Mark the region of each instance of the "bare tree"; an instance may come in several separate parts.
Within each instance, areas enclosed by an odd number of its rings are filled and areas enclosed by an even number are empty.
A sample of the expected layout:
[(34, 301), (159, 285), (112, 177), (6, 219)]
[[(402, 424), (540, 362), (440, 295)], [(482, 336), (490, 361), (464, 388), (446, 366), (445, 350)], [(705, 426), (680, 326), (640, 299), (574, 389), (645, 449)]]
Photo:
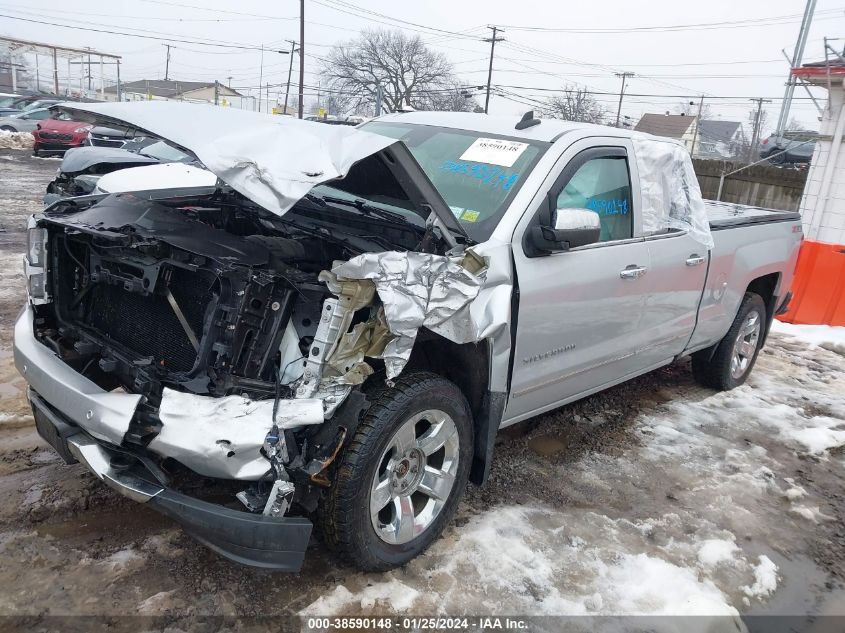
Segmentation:
[(458, 83), (452, 74), (452, 66), (445, 56), (426, 47), (418, 35), (411, 36), (397, 30), (365, 30), (356, 40), (335, 46), (329, 53), (323, 67), (323, 76), (330, 89), (349, 98), (348, 108), (358, 112), (375, 104), (379, 85), (382, 90), (382, 110), (389, 112), (408, 106), (418, 109), (472, 109), (474, 104), (465, 105), (460, 97)]
[(600, 123), (606, 114), (606, 109), (593, 98), (586, 90), (571, 86), (565, 86), (560, 93), (547, 98), (544, 105), (540, 110), (542, 116), (571, 121), (591, 123)]

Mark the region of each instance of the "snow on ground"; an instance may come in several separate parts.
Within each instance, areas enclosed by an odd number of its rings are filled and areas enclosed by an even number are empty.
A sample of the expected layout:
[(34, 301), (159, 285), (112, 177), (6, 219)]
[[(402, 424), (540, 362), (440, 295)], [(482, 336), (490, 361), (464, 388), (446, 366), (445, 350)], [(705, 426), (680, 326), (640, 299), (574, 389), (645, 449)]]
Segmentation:
[(772, 326), (771, 331), (804, 341), (816, 346), (845, 355), (845, 327), (837, 327), (826, 325), (805, 325), (788, 323), (774, 320)]
[(355, 574), (303, 610), (305, 614), (439, 613), (654, 615), (701, 614), (735, 616), (767, 601), (777, 592), (784, 574), (778, 563), (799, 549), (795, 534), (827, 520), (820, 503), (792, 477), (802, 460), (830, 461), (832, 451), (845, 444), (845, 363), (834, 353), (786, 343), (784, 349), (764, 352), (747, 384), (730, 392), (719, 393), (692, 387), (638, 418), (633, 431), (639, 441), (621, 456), (589, 452), (573, 463), (552, 465), (548, 476), (559, 479), (555, 485), (571, 491), (577, 502), (555, 507), (526, 495), (523, 505), (499, 505), (466, 518), (459, 528), (449, 528), (427, 553), (402, 569), (380, 575)]
[(31, 149), (34, 145), (34, 139), (31, 133), (27, 132), (11, 132), (3, 130), (0, 130), (0, 149)]

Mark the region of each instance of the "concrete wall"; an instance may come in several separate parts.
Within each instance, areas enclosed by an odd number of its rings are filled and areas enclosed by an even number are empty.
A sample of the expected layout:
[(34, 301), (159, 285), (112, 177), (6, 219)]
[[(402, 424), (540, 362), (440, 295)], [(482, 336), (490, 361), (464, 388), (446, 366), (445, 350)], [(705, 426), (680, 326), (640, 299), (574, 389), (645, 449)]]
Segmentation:
[[(808, 172), (802, 170), (786, 169), (763, 164), (748, 168), (724, 179), (721, 201), (751, 205), (781, 210), (798, 211)], [(693, 163), (704, 199), (715, 200), (718, 190), (721, 173), (733, 171), (742, 165), (723, 161), (694, 159)]]

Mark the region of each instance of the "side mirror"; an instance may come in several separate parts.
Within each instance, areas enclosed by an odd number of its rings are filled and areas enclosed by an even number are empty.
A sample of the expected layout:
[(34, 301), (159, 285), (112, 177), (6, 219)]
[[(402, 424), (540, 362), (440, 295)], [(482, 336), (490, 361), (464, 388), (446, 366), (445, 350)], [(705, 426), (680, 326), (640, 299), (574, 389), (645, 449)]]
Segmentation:
[(544, 226), (535, 226), (532, 230), (532, 241), (535, 248), (540, 252), (563, 251), (598, 242), (601, 230), (600, 216), (596, 212), (586, 209), (557, 209), (554, 214), (554, 227)]

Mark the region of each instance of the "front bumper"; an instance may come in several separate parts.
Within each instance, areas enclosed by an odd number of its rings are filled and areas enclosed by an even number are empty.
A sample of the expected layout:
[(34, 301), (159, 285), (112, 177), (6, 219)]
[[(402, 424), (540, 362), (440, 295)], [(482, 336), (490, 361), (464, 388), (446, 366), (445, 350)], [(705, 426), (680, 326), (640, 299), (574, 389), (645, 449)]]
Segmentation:
[(109, 487), (132, 500), (144, 504), (178, 522), (186, 532), (211, 549), (228, 559), (241, 564), (273, 570), (297, 572), (302, 567), (313, 524), (307, 519), (298, 517), (275, 518), (228, 508), (188, 496), (169, 488), (157, 479), (156, 469), (140, 456), (97, 440), (66, 420), (31, 389), (29, 395), (38, 432), (68, 463), (80, 462)]
[(297, 571), (301, 568), (313, 524), (308, 519), (295, 517), (275, 518), (227, 508), (184, 495), (162, 482), (155, 466), (142, 455), (118, 448), (140, 399), (139, 395), (107, 392), (75, 371), (35, 338), (32, 331), (33, 313), (31, 306), (27, 305), (15, 324), (14, 356), (16, 366), (30, 384), (29, 394), (38, 433), (69, 463), (79, 461), (107, 485), (134, 501), (143, 503), (180, 523), (189, 534), (224, 557), (242, 564), (276, 570)]

